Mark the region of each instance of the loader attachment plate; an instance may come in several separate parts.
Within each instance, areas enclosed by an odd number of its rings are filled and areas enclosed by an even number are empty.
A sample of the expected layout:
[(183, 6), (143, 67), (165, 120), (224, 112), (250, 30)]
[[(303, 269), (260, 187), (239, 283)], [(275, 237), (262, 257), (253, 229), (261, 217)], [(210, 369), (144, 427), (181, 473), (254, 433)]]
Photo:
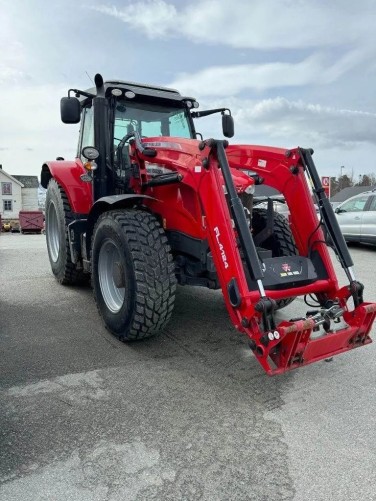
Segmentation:
[(372, 342), (369, 333), (376, 315), (376, 303), (363, 303), (350, 312), (346, 311), (343, 316), (344, 323), (337, 329), (334, 324), (330, 330), (317, 335), (318, 319), (314, 317), (291, 321), (283, 321), (276, 328), (273, 339), (261, 346), (252, 345), (255, 354), (265, 371), (270, 375), (276, 375), (321, 360), (327, 359), (355, 348), (366, 345)]

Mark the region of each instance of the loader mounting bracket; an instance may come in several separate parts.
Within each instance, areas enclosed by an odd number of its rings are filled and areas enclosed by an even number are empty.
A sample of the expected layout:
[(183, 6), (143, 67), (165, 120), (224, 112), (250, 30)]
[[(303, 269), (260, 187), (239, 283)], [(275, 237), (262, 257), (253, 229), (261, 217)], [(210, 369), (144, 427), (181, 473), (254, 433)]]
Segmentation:
[[(263, 330), (266, 333), (276, 329), (275, 318), (275, 312), (277, 309), (277, 305), (276, 301), (270, 298), (266, 297), (261, 297), (255, 306), (256, 311), (262, 314), (262, 318)], [(266, 338), (267, 340), (267, 333)]]
[(352, 281), (349, 286), (352, 297), (353, 297), (354, 305), (356, 307), (363, 303), (363, 297), (364, 285), (361, 283), (357, 281)]

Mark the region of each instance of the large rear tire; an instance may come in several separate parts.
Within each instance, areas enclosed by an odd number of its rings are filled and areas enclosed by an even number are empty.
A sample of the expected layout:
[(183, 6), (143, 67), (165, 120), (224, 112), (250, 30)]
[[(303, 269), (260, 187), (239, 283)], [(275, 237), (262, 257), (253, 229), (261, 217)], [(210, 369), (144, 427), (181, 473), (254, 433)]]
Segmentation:
[(109, 331), (122, 341), (130, 341), (148, 338), (159, 332), (168, 324), (174, 305), (176, 286), (175, 268), (166, 236), (155, 216), (141, 210), (113, 210), (105, 213), (99, 217), (94, 230), (92, 244), (92, 279), (94, 294), (98, 309)]
[(46, 196), (45, 215), (46, 213), (45, 229), (48, 253), (52, 271), (58, 282), (65, 285), (82, 284), (88, 282), (90, 276), (77, 269), (76, 266), (71, 260), (68, 235), (68, 226), (74, 219), (68, 199), (64, 191), (58, 184), (55, 179), (51, 179), (48, 185)]
[[(298, 254), (294, 239), (287, 220), (283, 215), (273, 212), (273, 232), (265, 241), (260, 244), (262, 248), (272, 251), (272, 257), (292, 256)], [(252, 217), (252, 223), (253, 235), (256, 236), (267, 226), (267, 209), (259, 208), (253, 208)], [(278, 310), (292, 303), (295, 298), (285, 298), (277, 301)]]

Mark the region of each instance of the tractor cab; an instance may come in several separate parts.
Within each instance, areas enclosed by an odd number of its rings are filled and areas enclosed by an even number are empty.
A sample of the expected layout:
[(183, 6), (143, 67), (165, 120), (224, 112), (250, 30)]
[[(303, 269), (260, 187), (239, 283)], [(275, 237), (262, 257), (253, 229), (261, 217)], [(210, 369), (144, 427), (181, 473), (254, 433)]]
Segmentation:
[(141, 140), (150, 137), (169, 137), (189, 139), (196, 139), (197, 135), (193, 119), (202, 117), (215, 113), (221, 113), (223, 134), (227, 137), (234, 136), (234, 125), (230, 110), (226, 108), (207, 110), (201, 112), (193, 111), (199, 107), (199, 103), (192, 97), (183, 96), (176, 90), (163, 87), (151, 86), (118, 80), (104, 82), (99, 74), (95, 78), (96, 87), (83, 91), (76, 89), (70, 89), (67, 97), (61, 99), (61, 118), (63, 122), (69, 124), (81, 122), (78, 150), (78, 155), (84, 163), (87, 159), (83, 154), (83, 149), (90, 146), (95, 148), (98, 152), (96, 163), (97, 170), (94, 181), (94, 199), (96, 200), (106, 195), (118, 193), (117, 188), (128, 160), (127, 149), (128, 142), (134, 135)]

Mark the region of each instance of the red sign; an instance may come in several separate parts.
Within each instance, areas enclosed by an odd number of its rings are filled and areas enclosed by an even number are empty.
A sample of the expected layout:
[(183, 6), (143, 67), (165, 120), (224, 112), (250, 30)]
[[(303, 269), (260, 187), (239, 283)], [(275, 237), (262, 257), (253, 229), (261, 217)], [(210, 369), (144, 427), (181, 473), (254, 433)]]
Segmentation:
[(330, 198), (330, 177), (328, 176), (322, 176), (321, 179), (322, 185), (327, 196), (327, 198)]

